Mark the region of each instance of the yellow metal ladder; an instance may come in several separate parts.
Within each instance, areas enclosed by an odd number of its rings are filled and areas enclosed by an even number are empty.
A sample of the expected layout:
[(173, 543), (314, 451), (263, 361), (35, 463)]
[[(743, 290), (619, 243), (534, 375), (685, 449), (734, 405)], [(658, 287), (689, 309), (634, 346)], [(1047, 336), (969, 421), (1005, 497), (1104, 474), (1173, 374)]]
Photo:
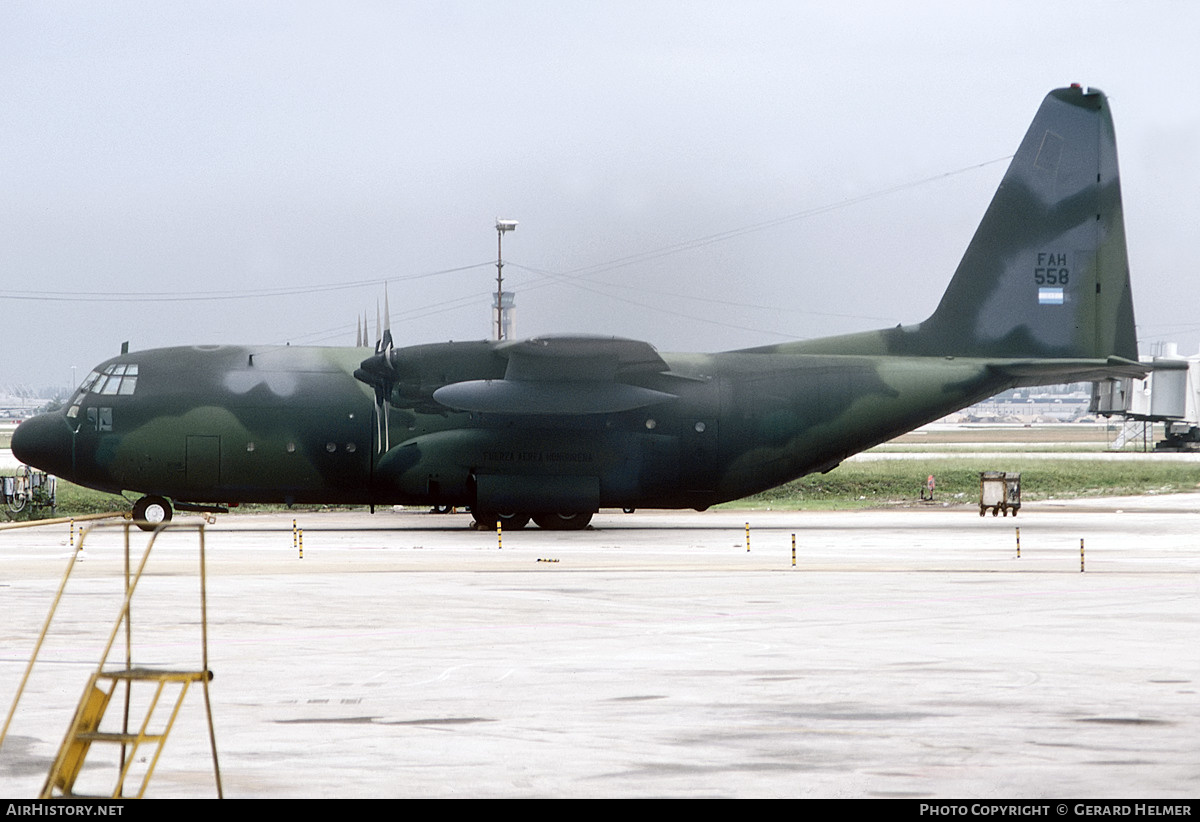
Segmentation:
[[(141, 747), (153, 748), (144, 766), (137, 767), (142, 779), (132, 796), (140, 798), (144, 795), (188, 690), (195, 683), (200, 683), (203, 693), (218, 797), (223, 796), (208, 687), (212, 674), (208, 667), (207, 646), (205, 544), (203, 523), (159, 526), (150, 538), (135, 575), (129, 574), (130, 524), (126, 523), (124, 527), (126, 580), (124, 602), (103, 652), (99, 666), (90, 678), (40, 794), (40, 799), (75, 796), (74, 787), (93, 745), (106, 743), (120, 745), (120, 761), (115, 786), (109, 796), (130, 798), (125, 789)], [(200, 546), (201, 664), (200, 669), (174, 670), (134, 666), (131, 659), (130, 603), (158, 536), (166, 529), (197, 531)], [(83, 532), (50, 610), (0, 738), (2, 742), (75, 562), (87, 536), (94, 528)], [(100, 730), (104, 719), (120, 684), (124, 684), (124, 716), (119, 731)], [(123, 666), (106, 669), (108, 658), (123, 624), (125, 628), (126, 660)], [(135, 684), (151, 692), (141, 697), (144, 716), (135, 729), (130, 727), (130, 712)]]

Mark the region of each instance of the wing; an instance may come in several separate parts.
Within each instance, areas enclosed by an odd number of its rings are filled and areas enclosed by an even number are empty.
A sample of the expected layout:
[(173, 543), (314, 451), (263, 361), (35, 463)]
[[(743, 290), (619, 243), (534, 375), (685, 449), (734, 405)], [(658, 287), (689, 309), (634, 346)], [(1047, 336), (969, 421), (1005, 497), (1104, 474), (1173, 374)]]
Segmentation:
[(610, 413), (631, 410), (675, 399), (675, 395), (633, 384), (628, 381), (644, 375), (667, 372), (670, 367), (649, 343), (613, 337), (547, 336), (498, 345), (496, 350), (508, 360), (503, 379), (472, 380), (453, 383), (437, 389), (432, 395), (436, 401), (455, 410), (489, 413), (567, 415)]

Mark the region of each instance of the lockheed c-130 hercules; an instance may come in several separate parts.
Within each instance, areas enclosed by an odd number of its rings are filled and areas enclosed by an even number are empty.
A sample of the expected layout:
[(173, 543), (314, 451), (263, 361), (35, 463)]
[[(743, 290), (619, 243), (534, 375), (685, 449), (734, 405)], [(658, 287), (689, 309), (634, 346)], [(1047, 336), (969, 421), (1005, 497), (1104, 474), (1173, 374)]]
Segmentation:
[(60, 411), (31, 418), (16, 430), (11, 448), (19, 460), (78, 484), (110, 492), (140, 492), (133, 518), (149, 525), (171, 519), (172, 509), (204, 510), (231, 503), (469, 506), (479, 524), (583, 529), (600, 508), (705, 508), (837, 466), (844, 458), (1011, 387), (1144, 374), (1137, 353), (1115, 142), (1109, 107), (1103, 92), (1071, 86), (1047, 94), (938, 306), (929, 319), (915, 325), (711, 354), (661, 354), (648, 343), (619, 338), (551, 336), (515, 341), (452, 342), (395, 348), (387, 331), (373, 352), (368, 348), (197, 346), (124, 353), (97, 366)]

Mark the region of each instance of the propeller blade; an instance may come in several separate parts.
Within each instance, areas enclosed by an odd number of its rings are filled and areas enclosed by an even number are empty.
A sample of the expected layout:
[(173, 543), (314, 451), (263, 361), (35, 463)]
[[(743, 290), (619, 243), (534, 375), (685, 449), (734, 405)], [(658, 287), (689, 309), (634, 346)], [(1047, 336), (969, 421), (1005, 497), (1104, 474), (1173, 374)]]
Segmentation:
[(379, 305), (377, 300), (376, 313), (377, 313), (376, 320), (376, 342), (375, 349), (377, 354), (381, 353), (382, 349), (382, 339), (381, 324), (379, 310)]
[(392, 337), (390, 325), (390, 309), (388, 299), (387, 287), (385, 282), (384, 309), (384, 317), (383, 336), (382, 341), (385, 350), (392, 348)]
[(385, 453), (390, 450), (390, 404), (385, 400), (382, 405), (383, 411), (382, 417), (383, 433), (382, 441), (383, 441), (381, 452)]
[[(390, 419), (389, 398), (396, 384), (397, 378), (396, 367), (391, 361), (390, 355), (394, 347), (390, 326), (390, 309), (385, 285), (385, 295), (382, 319), (378, 300), (376, 308), (376, 339), (373, 356), (364, 359), (354, 373), (355, 378), (374, 388), (374, 415), (377, 428), (377, 441), (379, 452), (390, 450)], [(367, 319), (364, 314), (362, 326), (362, 344), (366, 346)]]

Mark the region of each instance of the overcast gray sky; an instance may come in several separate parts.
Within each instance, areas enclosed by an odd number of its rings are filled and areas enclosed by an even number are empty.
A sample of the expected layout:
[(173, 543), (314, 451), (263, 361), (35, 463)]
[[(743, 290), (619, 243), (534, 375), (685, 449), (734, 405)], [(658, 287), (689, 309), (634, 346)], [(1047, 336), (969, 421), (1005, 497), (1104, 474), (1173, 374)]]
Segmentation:
[(1186, 354), (1200, 347), (1195, 246), (1200, 227), (1199, 4), (1190, 2), (590, 2), (61, 2), (6, 0), (0, 6), (0, 289), (5, 347), (0, 384), (66, 384), (120, 349), (217, 342), (353, 345), (357, 316), (374, 313), (386, 281), (397, 345), (488, 336), (498, 216), (521, 221), (505, 241), (505, 286), (517, 293), (517, 336), (563, 331), (648, 339), (662, 350), (719, 350), (919, 321), (934, 308), (1007, 163), (1046, 91), (1075, 81), (1107, 91), (1115, 114), (1140, 344), (1177, 340)]

